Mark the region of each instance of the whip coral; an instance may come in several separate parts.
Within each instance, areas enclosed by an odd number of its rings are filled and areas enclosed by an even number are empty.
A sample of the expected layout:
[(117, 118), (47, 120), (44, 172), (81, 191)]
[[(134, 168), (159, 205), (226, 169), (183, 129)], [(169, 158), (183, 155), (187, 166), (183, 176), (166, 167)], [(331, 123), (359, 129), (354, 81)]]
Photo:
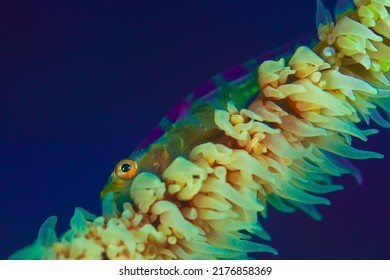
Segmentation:
[[(121, 162), (111, 176), (108, 184), (103, 192), (103, 215), (97, 217), (80, 208), (76, 208), (69, 230), (58, 240), (54, 230), (56, 218), (51, 216), (41, 227), (37, 241), (32, 245), (14, 254), (11, 258), (47, 259), (246, 259), (251, 252), (277, 253), (275, 249), (250, 239), (255, 236), (267, 241), (270, 237), (260, 224), (260, 217), (266, 218), (269, 206), (286, 213), (299, 209), (318, 220), (322, 218), (315, 205), (322, 204), (329, 205), (329, 200), (320, 195), (342, 189), (342, 185), (332, 184), (332, 177), (350, 173), (360, 181), (360, 173), (344, 158), (353, 159), (382, 158), (381, 154), (351, 147), (353, 137), (366, 141), (368, 136), (377, 133), (376, 129), (363, 128), (363, 120), (368, 126), (371, 120), (384, 127), (390, 127), (388, 120), (390, 93), (389, 73), (390, 63), (390, 19), (389, 14), (390, 2), (385, 0), (359, 1), (355, 0), (356, 10), (348, 10), (333, 23), (327, 10), (319, 2), (317, 14), (319, 43), (312, 48), (305, 46), (298, 47), (290, 56), (276, 60), (267, 60), (255, 65), (247, 62), (244, 75), (232, 81), (220, 75), (214, 78), (216, 89), (204, 95), (191, 97), (191, 109), (186, 103), (176, 111), (177, 116), (168, 116), (159, 125), (164, 131), (149, 147), (140, 149), (127, 160)], [(131, 177), (121, 176), (130, 170)]]

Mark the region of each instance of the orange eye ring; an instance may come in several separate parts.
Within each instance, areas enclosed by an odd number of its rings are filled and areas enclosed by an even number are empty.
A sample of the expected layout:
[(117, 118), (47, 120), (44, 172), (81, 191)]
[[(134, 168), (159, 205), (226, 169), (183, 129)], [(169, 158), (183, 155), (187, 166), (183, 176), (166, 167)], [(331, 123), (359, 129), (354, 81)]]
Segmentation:
[(128, 180), (132, 178), (133, 178), (137, 171), (137, 163), (134, 161), (128, 159), (124, 159), (119, 162), (116, 167), (115, 170), (116, 175), (121, 179)]

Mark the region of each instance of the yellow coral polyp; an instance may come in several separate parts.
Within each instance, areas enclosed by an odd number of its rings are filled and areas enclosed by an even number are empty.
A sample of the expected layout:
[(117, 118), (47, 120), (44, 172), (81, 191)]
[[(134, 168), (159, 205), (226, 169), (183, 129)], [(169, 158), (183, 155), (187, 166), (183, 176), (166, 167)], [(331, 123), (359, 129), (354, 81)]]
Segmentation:
[(327, 63), (310, 49), (306, 45), (298, 48), (294, 53), (288, 64), (291, 68), (295, 70), (293, 74), (300, 79), (305, 78), (311, 76), (311, 79), (319, 80), (321, 75), (318, 71), (330, 68), (330, 65)]
[(163, 179), (173, 183), (176, 189), (171, 189), (171, 194), (175, 194), (179, 200), (183, 201), (187, 201), (193, 198), (200, 188), (201, 188), (202, 182), (206, 177), (206, 172), (195, 164), (182, 157), (178, 157), (178, 158), (174, 160), (170, 166), (166, 169), (162, 175)]
[(261, 88), (268, 84), (275, 88), (280, 84), (284, 84), (287, 80), (288, 76), (293, 74), (296, 72), (289, 67), (285, 67), (285, 59), (281, 59), (277, 61), (266, 61), (261, 64), (258, 69), (258, 81)]
[(152, 174), (148, 173), (140, 173), (135, 179), (132, 185), (130, 192), (130, 196), (137, 205), (139, 205), (139, 209), (141, 213), (145, 213), (149, 212), (150, 206), (158, 200), (162, 199), (166, 190), (165, 184), (157, 177)]

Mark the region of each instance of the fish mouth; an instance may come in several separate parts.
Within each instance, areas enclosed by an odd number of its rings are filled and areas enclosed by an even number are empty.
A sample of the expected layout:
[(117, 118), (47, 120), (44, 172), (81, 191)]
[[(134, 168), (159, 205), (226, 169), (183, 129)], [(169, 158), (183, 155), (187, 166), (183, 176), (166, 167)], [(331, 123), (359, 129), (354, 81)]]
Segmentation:
[(105, 199), (103, 198), (109, 193), (114, 191), (112, 190), (110, 190), (109, 186), (105, 186), (107, 187), (103, 187), (105, 188), (101, 191), (100, 196), (101, 199)]
[(131, 183), (132, 180), (123, 180), (114, 175), (111, 175), (108, 181), (108, 182), (103, 189), (100, 194), (100, 198), (103, 199), (107, 194), (111, 192), (116, 193), (120, 193), (125, 192), (128, 187)]

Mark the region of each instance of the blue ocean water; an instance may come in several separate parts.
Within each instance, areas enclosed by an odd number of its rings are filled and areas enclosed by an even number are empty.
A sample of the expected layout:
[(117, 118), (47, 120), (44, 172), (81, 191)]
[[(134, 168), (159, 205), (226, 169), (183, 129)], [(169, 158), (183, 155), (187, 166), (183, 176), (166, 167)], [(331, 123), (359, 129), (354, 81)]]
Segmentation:
[[(252, 58), (315, 29), (315, 0), (296, 1), (216, 0), (212, 1), (86, 1), (26, 1), (22, 4), (15, 2), (5, 4), (0, 10), (0, 132), (1, 191), (0, 200), (0, 259), (7, 258), (12, 252), (34, 242), (42, 222), (51, 215), (59, 216), (57, 232), (61, 233), (69, 228), (69, 221), (77, 205), (97, 214), (101, 213), (100, 192), (117, 161), (129, 155), (134, 147), (139, 144), (174, 104), (193, 89), (224, 69)], [(390, 165), (390, 151), (387, 145), (390, 131), (383, 131), (360, 146), (386, 154), (384, 160), (370, 160), (357, 163), (364, 175), (363, 187), (348, 177), (340, 181), (346, 185), (346, 190), (326, 196), (332, 201), (331, 207), (320, 207), (324, 220), (318, 223), (302, 213), (286, 214), (270, 211), (268, 220), (262, 223), (273, 238), (269, 244), (278, 250), (280, 259), (390, 259), (390, 225), (388, 221), (390, 206), (388, 201), (390, 180), (386, 175)], [(336, 1), (323, 1), (331, 10)], [(275, 258), (267, 253), (258, 258)]]

